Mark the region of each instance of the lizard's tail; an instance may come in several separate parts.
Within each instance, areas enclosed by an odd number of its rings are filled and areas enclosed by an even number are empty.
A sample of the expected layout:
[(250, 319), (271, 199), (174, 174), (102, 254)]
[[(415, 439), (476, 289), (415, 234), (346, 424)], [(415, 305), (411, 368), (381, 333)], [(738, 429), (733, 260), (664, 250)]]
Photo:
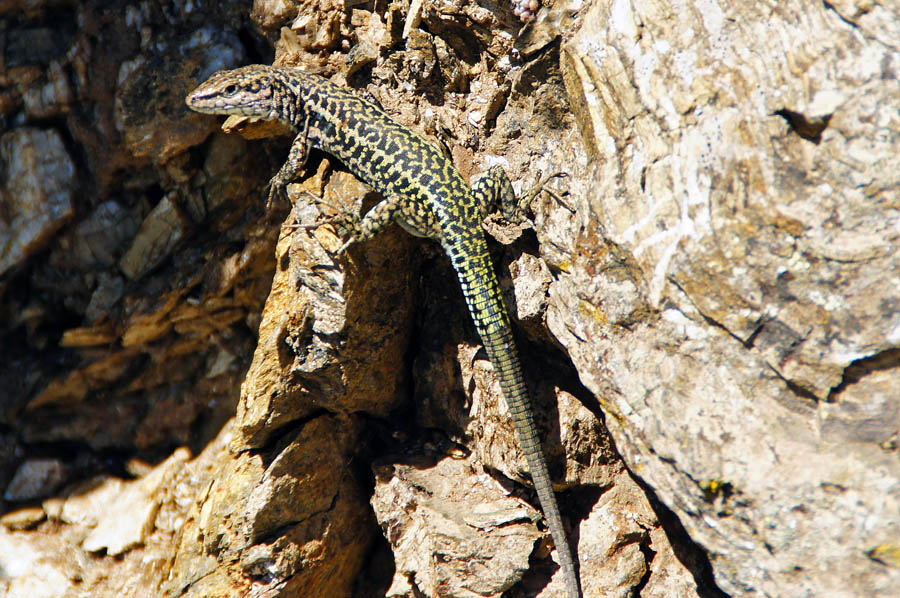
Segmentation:
[[(454, 261), (467, 304), (500, 383), (502, 391), (516, 428), (521, 448), (526, 456), (531, 476), (558, 552), (559, 561), (570, 598), (580, 598), (581, 594), (572, 556), (532, 414), (532, 408), (507, 312), (501, 296), (498, 282), (485, 245), (483, 252), (469, 252), (467, 261), (459, 265)], [(471, 255), (479, 255), (481, 259), (473, 259)]]
[(571, 598), (579, 598), (577, 577), (571, 552), (551, 482), (550, 477), (532, 414), (532, 408), (525, 384), (521, 366), (510, 327), (488, 338), (482, 338), (501, 385), (502, 390), (516, 428), (521, 448), (526, 456), (531, 476), (553, 539), (556, 546), (561, 567)]

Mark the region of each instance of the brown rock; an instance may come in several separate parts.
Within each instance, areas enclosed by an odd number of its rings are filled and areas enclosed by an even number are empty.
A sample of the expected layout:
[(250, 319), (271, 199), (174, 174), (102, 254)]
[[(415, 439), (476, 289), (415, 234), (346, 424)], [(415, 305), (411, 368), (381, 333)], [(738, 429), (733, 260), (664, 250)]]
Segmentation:
[(245, 452), (236, 459), (224, 454), (217, 465), (218, 472), (185, 526), (172, 570), (172, 581), (167, 584), (167, 594), (175, 596), (241, 596), (251, 589), (273, 596), (291, 596), (302, 590), (313, 595), (346, 595), (361, 565), (372, 536), (369, 513), (354, 476), (348, 468), (348, 454), (358, 438), (358, 426), (350, 420), (321, 416), (306, 423), (299, 432), (279, 443), (271, 458)]

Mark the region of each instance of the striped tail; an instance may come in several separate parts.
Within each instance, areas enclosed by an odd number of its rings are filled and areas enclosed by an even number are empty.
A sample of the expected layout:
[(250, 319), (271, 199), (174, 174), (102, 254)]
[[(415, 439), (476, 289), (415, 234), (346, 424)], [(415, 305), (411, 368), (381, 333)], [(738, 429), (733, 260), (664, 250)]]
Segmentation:
[(447, 248), (456, 270), (469, 309), (500, 383), (503, 395), (515, 425), (521, 448), (526, 456), (531, 476), (558, 552), (560, 564), (570, 598), (580, 598), (581, 594), (570, 548), (552, 487), (550, 477), (532, 414), (532, 409), (508, 315), (501, 296), (498, 282), (483, 238), (469, 240), (468, 252)]

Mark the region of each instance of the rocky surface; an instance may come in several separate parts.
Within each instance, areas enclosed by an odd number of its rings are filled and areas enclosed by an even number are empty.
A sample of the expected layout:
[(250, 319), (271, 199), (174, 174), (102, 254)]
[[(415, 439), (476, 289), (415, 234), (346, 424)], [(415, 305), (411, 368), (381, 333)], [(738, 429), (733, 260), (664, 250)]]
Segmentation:
[(125, 5), (60, 1), (0, 3), (0, 382), (0, 585), (8, 596), (562, 596), (563, 585), (505, 406), (447, 260), (436, 245), (394, 228), (336, 258), (341, 241), (328, 219), (345, 210), (365, 210), (379, 199), (335, 161), (314, 152), (305, 178), (288, 188), (293, 202), (265, 210), (266, 182), (287, 155), (288, 139), (279, 127), (188, 113), (184, 94), (214, 71), (254, 61), (301, 66), (365, 94), (448, 153), (467, 178), (499, 162), (524, 194), (547, 173), (565, 172), (531, 202), (532, 224), (487, 221), (563, 513), (579, 560), (584, 596), (889, 596), (900, 583), (898, 431), (900, 427), (900, 193), (898, 189), (898, 15), (888, 6), (853, 1), (771, 7), (752, 2), (680, 4), (558, 0), (521, 27), (538, 3), (277, 1)]
[(678, 516), (692, 538), (707, 550), (722, 590), (743, 596), (888, 596), (900, 583), (897, 561), (873, 555), (897, 545), (900, 472), (895, 438), (900, 422), (900, 275), (900, 214), (897, 142), (900, 52), (890, 42), (900, 15), (884, 6), (840, 5), (798, 3), (775, 15), (757, 4), (697, 3), (676, 11), (660, 2), (631, 6), (600, 2), (580, 14), (581, 28), (562, 43), (562, 68), (587, 147), (596, 159), (594, 194), (582, 196), (572, 223), (551, 236), (567, 240), (574, 260), (551, 286), (548, 326), (567, 349), (585, 385), (599, 397), (624, 460)]

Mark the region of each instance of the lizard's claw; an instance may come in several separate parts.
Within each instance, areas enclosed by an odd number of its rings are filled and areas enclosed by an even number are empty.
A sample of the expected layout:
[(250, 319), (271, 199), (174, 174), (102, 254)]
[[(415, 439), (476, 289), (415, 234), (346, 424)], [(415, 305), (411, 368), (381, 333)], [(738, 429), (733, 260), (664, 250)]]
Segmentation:
[(341, 212), (327, 219), (326, 222), (332, 225), (340, 237), (346, 239), (344, 243), (337, 253), (342, 254), (349, 246), (355, 242), (360, 231), (361, 221), (358, 215), (354, 212)]
[(290, 202), (290, 199), (287, 193), (286, 184), (278, 174), (271, 178), (268, 184), (268, 194), (266, 206), (266, 210), (269, 211), (276, 200), (284, 200)]
[(316, 226), (323, 225), (331, 225), (334, 229), (338, 236), (346, 240), (338, 250), (337, 255), (343, 254), (348, 247), (356, 241), (361, 228), (361, 221), (358, 215), (352, 211), (342, 211), (319, 221)]
[(334, 213), (324, 219), (323, 223), (332, 225), (339, 236), (348, 239), (337, 253), (343, 253), (346, 248), (355, 241), (361, 229), (361, 220), (357, 212), (353, 210), (347, 210), (345, 205), (338, 202), (330, 201), (324, 197), (315, 196), (315, 200), (318, 204), (329, 207)]
[(356, 241), (361, 229), (361, 219), (355, 211), (347, 211), (342, 204), (330, 201), (323, 197), (307, 191), (303, 191), (313, 203), (330, 208), (336, 213), (319, 219), (313, 224), (292, 224), (290, 228), (306, 230), (314, 229), (324, 225), (331, 225), (339, 237), (347, 239), (337, 252), (338, 255), (342, 254), (348, 247)]
[(558, 171), (540, 179), (524, 197), (520, 200), (518, 211), (523, 213), (535, 198), (542, 193), (545, 193), (557, 201), (558, 203), (571, 212), (576, 212), (562, 198), (557, 192), (547, 188), (547, 184), (552, 180), (556, 178), (562, 178), (570, 176), (567, 172)]
[(349, 247), (351, 245), (356, 241), (352, 238), (348, 240), (338, 249), (337, 254), (339, 256), (343, 255), (344, 253)]

